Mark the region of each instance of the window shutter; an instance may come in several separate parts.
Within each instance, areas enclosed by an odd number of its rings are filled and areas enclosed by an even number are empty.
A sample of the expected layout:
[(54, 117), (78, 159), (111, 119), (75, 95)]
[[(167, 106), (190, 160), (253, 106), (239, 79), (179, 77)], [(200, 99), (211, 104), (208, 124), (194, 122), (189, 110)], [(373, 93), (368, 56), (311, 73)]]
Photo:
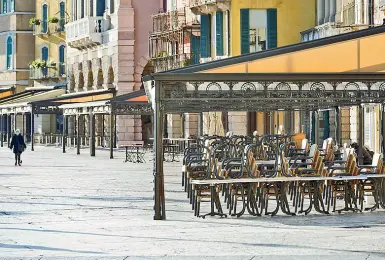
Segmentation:
[(191, 64), (199, 64), (200, 60), (200, 54), (199, 56), (200, 50), (200, 37), (198, 36), (191, 35), (191, 54)]
[(223, 17), (223, 12), (216, 12), (216, 56), (223, 56)]
[(12, 59), (13, 49), (13, 45), (12, 38), (10, 37), (8, 37), (7, 42), (7, 58), (6, 63), (7, 63), (6, 65), (7, 69), (11, 69), (12, 67)]
[(3, 5), (2, 6), (2, 13), (7, 13), (7, 0), (2, 0)]
[(246, 54), (250, 53), (250, 28), (249, 13), (249, 9), (241, 9), (240, 12), (241, 33), (241, 54)]
[(267, 48), (269, 49), (278, 47), (277, 46), (277, 10), (275, 9), (268, 9), (267, 12)]
[(97, 16), (103, 16), (105, 9), (105, 0), (97, 0), (96, 15)]
[(330, 128), (329, 115), (329, 111), (325, 111), (324, 113), (323, 111), (324, 128), (324, 134), (323, 139), (326, 139), (330, 137)]
[(201, 56), (202, 58), (209, 57), (209, 47), (210, 47), (209, 43), (210, 33), (209, 35), (210, 26), (210, 22), (209, 15), (201, 15), (201, 22), (200, 33), (201, 31), (200, 44)]
[(42, 50), (42, 60), (44, 61), (48, 61), (48, 48), (47, 47), (43, 47)]

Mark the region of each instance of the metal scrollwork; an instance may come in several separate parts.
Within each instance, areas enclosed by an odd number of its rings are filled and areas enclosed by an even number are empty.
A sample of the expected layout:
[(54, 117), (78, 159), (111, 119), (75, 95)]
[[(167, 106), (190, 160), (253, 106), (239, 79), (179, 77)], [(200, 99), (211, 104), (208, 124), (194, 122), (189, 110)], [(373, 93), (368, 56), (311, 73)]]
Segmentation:
[(179, 84), (179, 85), (174, 86), (171, 92), (171, 97), (174, 98), (183, 98), (184, 95), (186, 91), (186, 86), (184, 85)]
[(290, 97), (291, 91), (290, 85), (287, 83), (281, 83), (283, 82), (279, 83), (276, 87), (276, 90), (278, 97)]
[(359, 95), (360, 88), (358, 84), (356, 83), (351, 82), (346, 85), (344, 89), (344, 97), (353, 98), (357, 98)]
[(215, 97), (220, 97), (222, 94), (222, 89), (219, 83), (213, 82), (210, 82), (206, 88), (206, 92), (208, 96)]
[(243, 96), (246, 97), (250, 97), (255, 95), (256, 90), (257, 90), (255, 85), (253, 83), (247, 82), (245, 83), (241, 86), (241, 91)]
[(385, 97), (385, 83), (382, 83), (379, 87), (379, 96), (381, 97)]
[(326, 88), (325, 87), (322, 83), (316, 82), (318, 83), (313, 83), (310, 88), (310, 97), (315, 97), (319, 98), (320, 97), (324, 97)]

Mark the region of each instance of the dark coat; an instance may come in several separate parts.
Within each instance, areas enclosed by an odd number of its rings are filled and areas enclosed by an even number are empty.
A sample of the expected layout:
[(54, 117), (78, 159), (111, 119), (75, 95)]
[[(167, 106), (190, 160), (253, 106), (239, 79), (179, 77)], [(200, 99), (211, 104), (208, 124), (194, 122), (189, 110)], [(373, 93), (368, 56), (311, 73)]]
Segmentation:
[(26, 145), (24, 141), (24, 137), (20, 134), (21, 135), (14, 135), (12, 138), (11, 142), (10, 149), (13, 149), (13, 153), (17, 154), (19, 153), (21, 154), (24, 150), (26, 147)]

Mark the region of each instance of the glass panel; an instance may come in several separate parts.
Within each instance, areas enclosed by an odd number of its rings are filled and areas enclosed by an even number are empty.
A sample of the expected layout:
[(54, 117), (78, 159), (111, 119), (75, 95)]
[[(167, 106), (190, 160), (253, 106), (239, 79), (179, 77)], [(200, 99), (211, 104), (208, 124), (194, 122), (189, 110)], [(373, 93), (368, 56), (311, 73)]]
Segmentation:
[(7, 1), (9, 0), (2, 0), (2, 13), (7, 13), (8, 12), (7, 7)]

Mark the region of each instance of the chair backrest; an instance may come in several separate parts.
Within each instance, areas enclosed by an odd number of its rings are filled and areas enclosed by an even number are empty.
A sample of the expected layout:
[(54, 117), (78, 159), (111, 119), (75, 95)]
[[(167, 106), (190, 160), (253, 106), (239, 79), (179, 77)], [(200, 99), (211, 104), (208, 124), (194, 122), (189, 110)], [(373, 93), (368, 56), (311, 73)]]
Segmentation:
[(308, 145), (308, 139), (303, 139), (302, 142), (301, 149), (305, 150), (306, 152)]
[(377, 166), (380, 159), (382, 159), (381, 156), (382, 158), (381, 154), (377, 153), (374, 153), (372, 160), (372, 166), (376, 167)]
[(315, 153), (318, 149), (318, 145), (317, 144), (313, 144), (310, 149), (309, 153), (309, 157), (313, 157), (315, 154)]

